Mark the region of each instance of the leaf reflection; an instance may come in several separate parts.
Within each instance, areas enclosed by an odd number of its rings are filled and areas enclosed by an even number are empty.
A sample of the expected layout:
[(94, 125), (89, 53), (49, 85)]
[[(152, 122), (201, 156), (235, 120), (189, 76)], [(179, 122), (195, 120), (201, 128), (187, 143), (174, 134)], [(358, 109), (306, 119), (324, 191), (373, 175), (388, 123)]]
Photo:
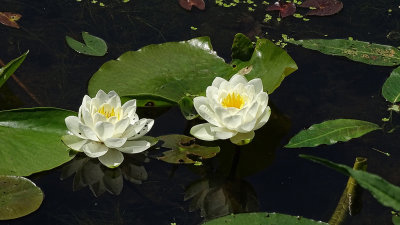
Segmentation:
[(119, 195), (123, 188), (123, 181), (124, 179), (132, 183), (140, 184), (148, 178), (147, 172), (143, 164), (148, 162), (149, 160), (146, 152), (132, 155), (125, 155), (125, 161), (117, 168), (111, 169), (104, 166), (96, 159), (87, 157), (83, 154), (79, 154), (62, 168), (62, 172), (60, 178), (62, 180), (74, 175), (73, 186), (73, 191), (77, 191), (87, 186), (97, 198), (98, 197), (106, 192), (115, 195)]

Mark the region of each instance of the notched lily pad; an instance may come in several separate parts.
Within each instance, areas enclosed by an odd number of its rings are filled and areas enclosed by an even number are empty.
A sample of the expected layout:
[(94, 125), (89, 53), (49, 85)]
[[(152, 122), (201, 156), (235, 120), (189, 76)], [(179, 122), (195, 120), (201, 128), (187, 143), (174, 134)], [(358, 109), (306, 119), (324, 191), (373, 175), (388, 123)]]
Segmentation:
[(296, 6), (294, 3), (290, 2), (282, 3), (279, 1), (277, 2), (276, 2), (272, 5), (266, 8), (268, 9), (265, 10), (270, 11), (279, 11), (280, 13), (280, 17), (284, 18), (285, 17), (293, 15), (296, 11)]
[(40, 206), (43, 200), (44, 195), (40, 188), (35, 185), (32, 181), (23, 177), (11, 176), (0, 176), (0, 220), (8, 220), (17, 218), (22, 217), (31, 213), (37, 210)]
[(102, 39), (98, 37), (91, 35), (87, 32), (82, 32), (82, 37), (84, 41), (84, 43), (82, 43), (68, 36), (66, 36), (66, 41), (69, 47), (70, 47), (79, 53), (94, 56), (104, 56), (107, 52), (107, 46), (106, 42)]
[(205, 4), (204, 0), (179, 0), (179, 3), (181, 7), (189, 11), (193, 8), (191, 7), (194, 6), (200, 10), (204, 10), (205, 8)]
[(172, 135), (167, 135), (158, 137), (159, 140), (163, 141), (162, 147), (167, 148), (172, 150), (164, 152), (164, 156), (158, 158), (158, 159), (169, 163), (178, 164), (191, 164), (197, 162), (191, 158), (206, 159), (211, 158), (215, 156), (220, 150), (219, 146), (213, 147), (201, 146), (195, 143), (195, 138), (182, 135)]
[(306, 1), (302, 3), (299, 7), (309, 8), (312, 7), (316, 9), (314, 9), (309, 11), (306, 15), (325, 16), (327, 16), (335, 14), (342, 10), (343, 6), (343, 2), (336, 0), (306, 0)]

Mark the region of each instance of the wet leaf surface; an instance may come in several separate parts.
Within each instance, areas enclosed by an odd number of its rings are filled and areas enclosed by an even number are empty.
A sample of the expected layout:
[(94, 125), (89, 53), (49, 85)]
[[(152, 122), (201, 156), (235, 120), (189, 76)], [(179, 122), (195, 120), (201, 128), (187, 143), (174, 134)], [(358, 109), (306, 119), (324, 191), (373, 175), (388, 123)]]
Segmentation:
[(400, 101), (400, 67), (399, 67), (392, 71), (392, 72), (389, 77), (385, 82), (382, 88), (382, 94), (384, 98), (388, 101), (392, 103), (396, 103), (396, 102)]
[(17, 22), (22, 16), (21, 14), (9, 12), (0, 12), (0, 23), (6, 26), (7, 26), (19, 29), (20, 28)]
[(159, 140), (164, 142), (161, 147), (167, 148), (172, 150), (163, 152), (164, 156), (158, 158), (158, 159), (169, 163), (178, 164), (183, 164), (181, 163), (188, 164), (194, 163), (198, 160), (192, 160), (191, 156), (200, 160), (214, 157), (220, 150), (219, 146), (213, 147), (201, 146), (195, 143), (195, 138), (182, 135), (171, 135), (167, 135), (158, 137)]
[(82, 36), (84, 41), (84, 44), (80, 42), (75, 40), (72, 38), (68, 36), (66, 36), (66, 41), (69, 47), (70, 47), (79, 53), (94, 56), (104, 56), (107, 52), (107, 45), (104, 40), (98, 37), (91, 35), (87, 32), (82, 32)]
[(312, 7), (317, 9), (310, 10), (306, 15), (325, 16), (327, 16), (335, 14), (342, 10), (343, 6), (343, 2), (336, 0), (306, 0), (306, 1), (302, 3), (299, 7), (309, 8)]
[(306, 130), (301, 131), (293, 137), (285, 147), (288, 148), (313, 147), (323, 144), (329, 145), (334, 144), (338, 142), (345, 142), (350, 140), (361, 136), (367, 133), (381, 128), (378, 125), (365, 121), (349, 119), (337, 119), (335, 120), (330, 120), (323, 122), (319, 124), (315, 124), (310, 127)]
[(37, 210), (40, 206), (43, 200), (44, 195), (40, 188), (35, 185), (32, 181), (23, 177), (9, 176), (0, 176), (0, 220), (8, 220), (18, 218), (29, 214)]
[(360, 62), (372, 65), (389, 66), (394, 66), (400, 64), (400, 52), (397, 48), (390, 46), (353, 40), (341, 39), (320, 39), (298, 40), (292, 40), (290, 39), (286, 41), (293, 44), (299, 45), (305, 48), (319, 51), (325, 54), (339, 56), (344, 56), (354, 61)]
[(194, 6), (199, 9), (202, 10), (206, 9), (205, 8), (205, 4), (204, 0), (179, 0), (179, 3), (181, 7), (189, 11), (193, 8), (191, 7)]
[(328, 224), (320, 221), (316, 221), (305, 218), (298, 216), (292, 216), (283, 214), (273, 213), (267, 213), (247, 213), (232, 215), (227, 216), (215, 219), (205, 223), (202, 225), (223, 225), (227, 224), (232, 225), (244, 225), (242, 224), (251, 225), (328, 225)]
[(293, 15), (296, 11), (296, 6), (294, 3), (290, 2), (280, 3), (282, 2), (275, 2), (274, 4), (266, 8), (268, 9), (265, 10), (270, 11), (279, 11), (280, 13), (280, 17), (285, 18), (285, 17)]

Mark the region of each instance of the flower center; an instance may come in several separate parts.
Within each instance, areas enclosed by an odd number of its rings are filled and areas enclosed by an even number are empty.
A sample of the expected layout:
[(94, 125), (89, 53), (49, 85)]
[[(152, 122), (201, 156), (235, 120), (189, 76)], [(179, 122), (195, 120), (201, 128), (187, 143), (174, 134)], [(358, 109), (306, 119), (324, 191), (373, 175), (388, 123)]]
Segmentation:
[(114, 117), (112, 116), (117, 116), (117, 117), (119, 121), (120, 117), (119, 113), (116, 113), (114, 108), (112, 106), (111, 109), (108, 107), (107, 108), (103, 105), (98, 111), (99, 113), (103, 115), (107, 118)]
[(233, 93), (229, 93), (226, 97), (222, 99), (221, 105), (225, 107), (234, 107), (240, 109), (242, 108), (245, 103), (245, 101), (243, 97), (239, 94), (232, 92)]

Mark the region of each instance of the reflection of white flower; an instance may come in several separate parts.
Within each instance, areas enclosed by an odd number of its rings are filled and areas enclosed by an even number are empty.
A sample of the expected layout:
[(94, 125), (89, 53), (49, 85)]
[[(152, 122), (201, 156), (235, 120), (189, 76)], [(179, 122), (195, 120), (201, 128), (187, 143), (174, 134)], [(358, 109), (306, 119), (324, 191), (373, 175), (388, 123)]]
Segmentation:
[(77, 151), (83, 152), (88, 156), (92, 158), (98, 158), (101, 163), (108, 167), (116, 167), (120, 165), (124, 158), (121, 152), (128, 153), (138, 153), (144, 151), (149, 148), (152, 144), (142, 138), (151, 128), (155, 122), (151, 119), (139, 119), (136, 113), (136, 100), (127, 101), (122, 107), (119, 96), (113, 90), (107, 94), (104, 91), (100, 90), (93, 99), (86, 95), (83, 99), (82, 105), (80, 106), (78, 117), (74, 116), (70, 116), (65, 119), (66, 124), (71, 134), (63, 136), (62, 140), (70, 148)]
[(194, 98), (194, 106), (199, 115), (208, 122), (192, 127), (190, 133), (197, 138), (208, 141), (220, 139), (226, 139), (230, 138), (233, 143), (239, 143), (243, 140), (254, 138), (254, 131), (263, 126), (269, 119), (271, 112), (268, 102), (268, 94), (263, 91), (263, 87), (261, 79), (257, 78), (248, 82), (244, 76), (236, 74), (228, 81), (220, 77), (216, 77), (211, 86), (207, 87), (206, 93), (206, 97), (202, 96)]

